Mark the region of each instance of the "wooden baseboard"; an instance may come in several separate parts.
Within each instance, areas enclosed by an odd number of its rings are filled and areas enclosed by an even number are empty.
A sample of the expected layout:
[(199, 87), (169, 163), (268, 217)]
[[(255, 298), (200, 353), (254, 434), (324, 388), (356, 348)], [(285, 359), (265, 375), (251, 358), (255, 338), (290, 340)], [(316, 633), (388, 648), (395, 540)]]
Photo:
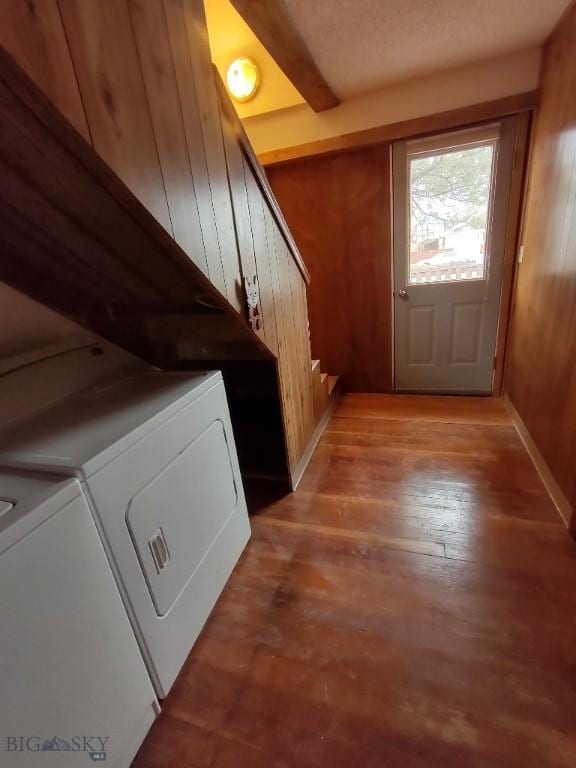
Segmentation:
[(332, 394), (329, 405), (318, 423), (305, 451), (291, 476), (292, 484), (292, 490), (295, 491), (302, 478), (305, 470), (320, 439), (335, 411), (341, 399), (341, 391), (337, 384), (336, 390)]
[(514, 425), (550, 497), (558, 511), (567, 528), (571, 529), (573, 518), (573, 510), (572, 506), (555, 479), (544, 458), (540, 452), (522, 419), (509, 398), (507, 394), (503, 394), (503, 401), (512, 419)]

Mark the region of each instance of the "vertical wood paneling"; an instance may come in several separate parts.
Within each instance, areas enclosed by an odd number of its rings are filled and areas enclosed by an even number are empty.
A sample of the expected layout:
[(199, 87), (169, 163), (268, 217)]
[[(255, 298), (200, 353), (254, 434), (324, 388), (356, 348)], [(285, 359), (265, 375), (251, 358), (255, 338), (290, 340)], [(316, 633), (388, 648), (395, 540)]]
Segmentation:
[(174, 67), (188, 150), (189, 162), (194, 175), (209, 277), (215, 286), (236, 306), (224, 276), (224, 270), (216, 222), (215, 206), (213, 200), (209, 172), (204, 145), (194, 73), (184, 22), (184, 15), (181, 0), (164, 0), (164, 6)]
[(300, 452), (300, 425), (297, 391), (297, 368), (295, 362), (292, 326), (292, 315), (290, 286), (285, 279), (285, 254), (281, 235), (272, 216), (269, 213), (266, 219), (268, 234), (268, 241), (275, 285), (275, 310), (277, 321), (279, 344), (279, 367), (282, 395), (283, 411), (287, 436), (288, 451), (291, 467), (295, 466), (299, 458)]
[(546, 46), (541, 85), (541, 104), (536, 125), (523, 236), (524, 260), (519, 267), (513, 308), (505, 389), (557, 482), (573, 508), (576, 504), (576, 473), (574, 469), (576, 457), (576, 97), (576, 5), (571, 10)]
[(79, 84), (95, 149), (164, 227), (173, 233), (144, 84), (137, 54), (130, 17), (125, 2), (103, 3), (99, 0), (58, 0)]
[(88, 126), (61, 18), (56, 0), (1, 0), (0, 5), (0, 43), (13, 57), (45, 94), (87, 141), (91, 142)]
[(295, 471), (308, 446), (316, 425), (305, 282), (288, 243), (276, 219), (275, 203), (262, 188), (259, 173), (248, 147), (243, 144), (245, 140), (235, 112), (229, 103), (226, 93), (222, 90), (221, 97), (225, 147), (243, 274), (247, 276), (257, 275), (260, 292), (260, 303), (263, 322), (263, 338), (270, 349), (277, 355), (283, 418), (291, 471)]
[[(307, 320), (303, 317), (293, 290), (294, 280), (301, 280), (300, 275), (295, 276), (291, 270), (297, 270), (280, 230), (274, 222), (273, 229), (280, 296), (281, 319), (285, 343), (282, 363), (289, 371), (287, 386), (283, 395), (286, 409), (293, 413), (294, 433), (294, 444), (293, 455), (297, 461), (303, 455), (313, 430), (313, 395), (311, 383), (311, 361), (308, 350), (304, 348), (300, 331)], [(306, 372), (305, 365), (309, 368)]]
[[(222, 260), (224, 277), (228, 275), (235, 276), (237, 272), (236, 243), (226, 164), (220, 119), (220, 113), (214, 79), (203, 0), (167, 0), (167, 2), (182, 2), (184, 22), (195, 79), (199, 113), (208, 167)], [(236, 285), (230, 285), (227, 281), (227, 293), (236, 295)]]
[[(59, 0), (47, 0), (37, 15), (37, 4), (31, 1), (10, 12), (21, 21), (12, 25), (12, 34), (21, 39), (32, 24), (38, 29), (30, 39), (42, 41), (37, 53), (26, 50), (35, 70), (41, 70), (48, 51), (55, 58), (51, 65), (72, 78), (79, 107), (84, 110), (95, 150), (174, 237), (178, 243), (238, 310), (245, 309), (242, 276), (258, 278), (263, 326), (259, 334), (277, 356), (283, 415), (291, 469), (295, 470), (307, 448), (315, 426), (313, 388), (305, 282), (291, 249), (291, 237), (284, 232), (275, 202), (262, 187), (261, 169), (254, 167), (250, 148), (240, 144), (241, 133), (233, 109), (220, 116), (201, 0)], [(38, 71), (30, 72), (52, 100), (64, 111), (56, 82), (42, 82)], [(186, 302), (186, 286), (179, 287)]]
[(296, 351), (299, 374), (298, 379), (301, 410), (300, 416), (302, 428), (301, 447), (301, 456), (305, 452), (315, 427), (314, 397), (312, 375), (312, 364), (307, 314), (306, 290), (304, 282), (295, 263), (287, 249), (291, 288)]
[(381, 145), (339, 155), (314, 158), (288, 163), (267, 169), (270, 182), (311, 275), (308, 302), (313, 357), (322, 359), (322, 369), (331, 374), (341, 375), (346, 390), (367, 392), (389, 391), (392, 386), (392, 324), (390, 174), (389, 146)]
[(261, 304), (264, 321), (264, 337), (267, 345), (274, 353), (278, 355), (278, 340), (271, 267), (271, 258), (266, 233), (264, 199), (257, 185), (249, 165), (244, 159), (244, 170), (254, 251), (257, 270)]
[(248, 142), (223, 85), (219, 90), (225, 148), (243, 272), (248, 275), (257, 273), (265, 343), (277, 356), (283, 421), (291, 471), (295, 478), (302, 459), (308, 448), (319, 418), (324, 414), (325, 408), (315, 407), (315, 391), (322, 387), (323, 397), (316, 398), (317, 404), (328, 399), (328, 391), (321, 379), (319, 369), (312, 370), (306, 293), (305, 270), (265, 175)]
[(131, 17), (153, 125), (175, 239), (201, 269), (208, 275), (208, 270), (194, 181), (190, 163), (169, 40), (165, 14), (162, 0), (129, 0), (128, 5)]
[(276, 248), (275, 223), (271, 213), (265, 203), (263, 203), (264, 224), (273, 299), (274, 303), (274, 311), (277, 333), (277, 344), (278, 372), (281, 392), (282, 410), (289, 463), (291, 467), (295, 466), (298, 460), (297, 429), (297, 415), (292, 405), (292, 378), (294, 374), (290, 365), (288, 340), (285, 331), (285, 300), (286, 288), (282, 285), (280, 273), (278, 256)]
[[(225, 151), (225, 159), (227, 163), (227, 173), (235, 223), (235, 229), (242, 276), (251, 280), (257, 272), (250, 218), (245, 181), (242, 151), (235, 134), (234, 128), (227, 115), (222, 115), (222, 123)], [(266, 321), (263, 316), (263, 327), (258, 332), (264, 339)], [(244, 306), (244, 293), (242, 287), (242, 302)]]

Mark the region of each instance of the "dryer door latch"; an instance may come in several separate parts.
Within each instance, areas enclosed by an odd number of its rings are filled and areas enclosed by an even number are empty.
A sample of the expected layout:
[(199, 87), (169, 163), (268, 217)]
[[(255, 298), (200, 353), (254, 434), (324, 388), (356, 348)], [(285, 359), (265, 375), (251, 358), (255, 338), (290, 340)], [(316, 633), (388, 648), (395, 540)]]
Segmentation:
[(162, 528), (158, 528), (156, 532), (149, 538), (149, 545), (152, 556), (157, 572), (160, 573), (166, 566), (170, 556), (164, 533)]

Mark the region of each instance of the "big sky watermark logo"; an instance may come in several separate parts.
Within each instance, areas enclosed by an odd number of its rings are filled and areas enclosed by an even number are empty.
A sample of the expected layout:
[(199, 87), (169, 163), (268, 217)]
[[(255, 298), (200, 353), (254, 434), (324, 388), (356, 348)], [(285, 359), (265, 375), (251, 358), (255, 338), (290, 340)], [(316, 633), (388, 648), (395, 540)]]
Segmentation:
[(4, 750), (8, 752), (35, 752), (39, 753), (56, 752), (72, 752), (85, 753), (94, 762), (101, 762), (106, 761), (107, 754), (106, 747), (109, 737), (95, 736), (74, 736), (67, 738), (54, 735), (49, 737), (33, 736), (10, 736), (4, 737)]

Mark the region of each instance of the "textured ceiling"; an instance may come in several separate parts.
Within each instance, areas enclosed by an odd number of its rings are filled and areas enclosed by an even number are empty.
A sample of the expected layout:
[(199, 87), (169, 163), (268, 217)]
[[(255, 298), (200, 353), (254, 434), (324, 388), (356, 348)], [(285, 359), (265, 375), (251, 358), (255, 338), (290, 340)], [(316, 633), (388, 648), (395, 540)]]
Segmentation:
[(283, 0), (286, 10), (304, 39), (317, 64), (332, 88), (341, 98), (377, 88), (388, 83), (400, 81), (541, 44), (545, 39), (571, 0)]

